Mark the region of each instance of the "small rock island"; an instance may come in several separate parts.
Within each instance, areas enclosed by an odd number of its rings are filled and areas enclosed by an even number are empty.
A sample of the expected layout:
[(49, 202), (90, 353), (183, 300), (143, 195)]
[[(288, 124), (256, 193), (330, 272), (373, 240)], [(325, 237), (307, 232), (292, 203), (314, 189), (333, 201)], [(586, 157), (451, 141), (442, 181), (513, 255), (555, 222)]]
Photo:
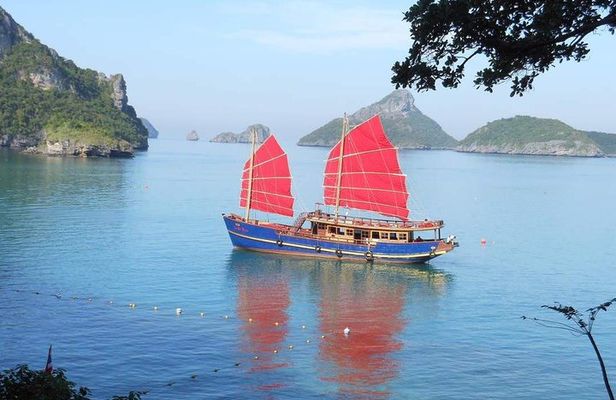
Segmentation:
[(200, 139), (198, 134), (195, 130), (191, 130), (186, 136), (186, 140), (189, 141), (197, 141)]
[(270, 134), (270, 128), (264, 125), (258, 123), (248, 126), (242, 133), (223, 132), (210, 139), (210, 142), (221, 143), (251, 143), (250, 133), (253, 129), (256, 133), (256, 143), (262, 143)]

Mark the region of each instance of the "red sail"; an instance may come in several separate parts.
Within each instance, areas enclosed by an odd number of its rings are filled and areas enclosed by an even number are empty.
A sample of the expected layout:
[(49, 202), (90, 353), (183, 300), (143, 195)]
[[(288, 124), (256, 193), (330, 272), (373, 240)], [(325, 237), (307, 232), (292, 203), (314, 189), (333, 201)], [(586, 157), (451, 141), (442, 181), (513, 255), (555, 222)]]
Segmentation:
[[(294, 200), (291, 194), (291, 176), (287, 156), (273, 135), (270, 135), (255, 152), (253, 164), (251, 193), (250, 208), (266, 212), (289, 216), (293, 216), (293, 206)], [(243, 171), (240, 198), (240, 206), (246, 208), (250, 174), (250, 158), (245, 164)]]
[[(340, 182), (339, 206), (375, 212), (383, 215), (396, 217), (404, 220), (408, 219), (409, 211), (407, 207), (407, 201), (409, 196), (406, 185), (406, 178), (400, 168), (397, 152), (387, 137), (383, 129), (380, 118), (376, 115), (353, 129), (344, 138), (343, 158)], [(336, 205), (336, 196), (339, 165), (340, 141), (329, 153), (324, 176), (324, 200), (326, 205)]]

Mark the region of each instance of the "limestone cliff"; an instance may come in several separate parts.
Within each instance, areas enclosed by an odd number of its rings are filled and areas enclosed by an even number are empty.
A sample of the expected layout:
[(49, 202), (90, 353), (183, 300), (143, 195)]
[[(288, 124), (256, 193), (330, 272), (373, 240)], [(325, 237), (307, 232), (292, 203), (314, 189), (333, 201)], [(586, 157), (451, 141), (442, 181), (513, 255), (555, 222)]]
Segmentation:
[(52, 49), (44, 45), (13, 20), (7, 12), (0, 7), (0, 145), (53, 155), (104, 156), (130, 156), (136, 149), (147, 149), (147, 131), (128, 102), (125, 80), (121, 74), (108, 76), (92, 70), (79, 68), (71, 61), (60, 56)]
[[(351, 126), (358, 124), (377, 114), (380, 115), (385, 131), (394, 145), (401, 148), (424, 149), (441, 149), (454, 148), (457, 144), (456, 140), (443, 131), (439, 124), (424, 114), (415, 106), (413, 97), (409, 91), (401, 89), (394, 91), (378, 102), (362, 108), (349, 116)], [(342, 126), (342, 118), (338, 118), (331, 121), (300, 139), (297, 145), (304, 146), (333, 146), (340, 138)]]

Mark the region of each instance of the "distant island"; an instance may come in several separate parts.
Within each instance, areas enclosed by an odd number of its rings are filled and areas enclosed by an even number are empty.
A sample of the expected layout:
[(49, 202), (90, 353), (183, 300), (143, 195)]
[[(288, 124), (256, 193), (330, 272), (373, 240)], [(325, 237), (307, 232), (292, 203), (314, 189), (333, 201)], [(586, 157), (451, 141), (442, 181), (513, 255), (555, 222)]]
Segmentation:
[(587, 132), (575, 129), (561, 121), (554, 119), (539, 118), (528, 116), (517, 116), (490, 122), (471, 133), (457, 147), (458, 151), (465, 152), (507, 154), (571, 156), (592, 157), (599, 157), (616, 154), (616, 135), (598, 132)]
[(262, 143), (270, 134), (270, 128), (264, 125), (260, 124), (254, 124), (247, 127), (243, 132), (239, 133), (227, 132), (223, 132), (210, 139), (210, 142), (223, 143), (250, 143), (251, 139), (250, 134), (251, 130), (256, 130), (256, 143)]
[(200, 139), (198, 133), (194, 130), (192, 130), (187, 134), (186, 139), (186, 140), (191, 141), (197, 141)]
[(51, 155), (98, 156), (106, 157), (121, 156), (131, 156), (135, 150), (144, 150), (148, 148), (148, 132), (132, 107), (128, 103), (125, 80), (121, 74), (107, 76), (94, 70), (78, 68), (72, 61), (60, 56), (52, 49), (44, 45), (15, 21), (5, 10), (0, 7), (0, 146), (8, 147)]
[[(351, 126), (361, 123), (376, 114), (380, 114), (384, 128), (392, 142), (396, 147), (411, 149), (454, 149), (458, 145), (458, 141), (446, 133), (439, 124), (421, 112), (414, 104), (414, 99), (408, 90), (399, 89), (394, 91), (378, 102), (362, 108), (349, 116)], [(304, 146), (325, 146), (330, 147), (339, 142), (342, 128), (342, 118), (336, 118), (300, 139), (297, 145)]]
[(139, 118), (146, 129), (148, 133), (148, 138), (157, 138), (159, 134), (159, 132), (150, 122), (150, 121), (145, 118)]

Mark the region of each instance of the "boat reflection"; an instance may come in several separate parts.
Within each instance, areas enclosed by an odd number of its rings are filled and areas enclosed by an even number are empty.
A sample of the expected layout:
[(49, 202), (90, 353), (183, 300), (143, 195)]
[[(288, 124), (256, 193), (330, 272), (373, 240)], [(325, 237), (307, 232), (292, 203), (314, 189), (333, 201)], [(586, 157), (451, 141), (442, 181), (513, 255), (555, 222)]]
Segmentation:
[[(307, 309), (317, 321), (311, 326), (318, 326), (319, 341), (318, 352), (304, 356), (310, 357), (305, 363), (318, 372), (318, 378), (308, 377), (324, 384), (344, 398), (386, 398), (390, 396), (388, 384), (400, 374), (401, 362), (397, 356), (404, 345), (401, 335), (410, 318), (416, 318), (406, 309), (411, 302), (419, 314), (425, 314), (425, 310), (434, 310), (433, 306), (449, 286), (450, 276), (429, 266), (413, 267), (379, 265), (294, 258), (235, 250), (230, 257), (230, 270), (237, 280), (238, 295), (237, 308), (244, 332), (244, 352), (248, 355), (259, 354), (260, 360), (254, 362), (251, 371), (280, 370), (267, 381), (285, 379), (281, 369), (288, 365), (277, 360), (288, 358), (275, 356), (273, 351), (284, 347), (288, 335), (293, 340), (304, 334), (299, 326), (288, 329), (289, 313), (288, 309), (292, 299), (298, 309)], [(261, 380), (260, 389), (280, 387), (280, 383), (265, 383)], [(352, 332), (347, 336), (342, 332), (348, 326)]]

